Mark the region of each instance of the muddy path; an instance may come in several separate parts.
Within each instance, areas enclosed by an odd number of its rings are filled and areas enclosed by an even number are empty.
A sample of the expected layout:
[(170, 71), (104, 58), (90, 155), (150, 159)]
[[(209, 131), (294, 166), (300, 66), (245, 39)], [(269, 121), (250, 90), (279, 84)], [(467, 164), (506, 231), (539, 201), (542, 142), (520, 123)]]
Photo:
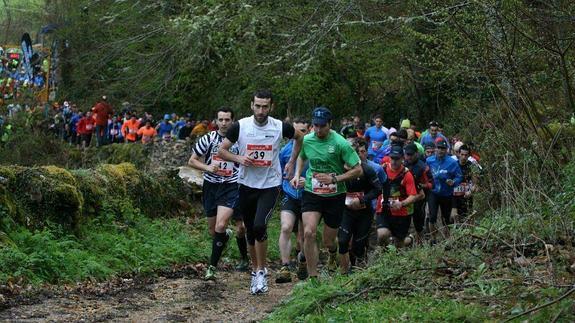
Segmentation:
[(247, 322), (259, 321), (266, 318), (276, 305), (289, 295), (294, 283), (284, 284), (275, 284), (273, 274), (269, 280), (270, 291), (264, 295), (253, 296), (249, 294), (250, 274), (232, 271), (219, 271), (217, 282), (203, 281), (200, 271), (184, 270), (179, 272), (150, 278), (127, 278), (95, 284), (85, 283), (74, 286), (62, 287), (50, 290), (45, 289), (23, 296), (14, 297), (6, 300), (0, 313), (0, 321), (33, 322), (51, 321), (56, 322), (74, 322), (123, 321), (138, 322), (147, 321), (218, 322), (222, 321)]

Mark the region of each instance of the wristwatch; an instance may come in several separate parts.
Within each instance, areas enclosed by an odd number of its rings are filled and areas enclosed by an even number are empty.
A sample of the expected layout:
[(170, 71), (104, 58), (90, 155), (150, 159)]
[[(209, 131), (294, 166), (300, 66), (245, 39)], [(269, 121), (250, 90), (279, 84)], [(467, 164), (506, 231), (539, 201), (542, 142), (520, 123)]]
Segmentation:
[(337, 179), (335, 174), (331, 174), (332, 178), (332, 183), (335, 184), (337, 183)]

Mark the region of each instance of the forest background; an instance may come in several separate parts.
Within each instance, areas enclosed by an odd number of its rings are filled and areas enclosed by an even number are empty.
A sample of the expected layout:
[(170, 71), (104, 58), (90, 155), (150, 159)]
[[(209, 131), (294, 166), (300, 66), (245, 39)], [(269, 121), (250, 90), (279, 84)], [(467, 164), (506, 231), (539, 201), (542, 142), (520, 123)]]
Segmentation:
[[(87, 109), (102, 94), (107, 94), (117, 108), (124, 100), (132, 103), (138, 111), (191, 113), (198, 118), (209, 117), (218, 106), (228, 105), (246, 115), (252, 90), (270, 87), (276, 96), (275, 117), (306, 115), (317, 105), (329, 106), (337, 117), (359, 114), (366, 121), (375, 114), (381, 114), (387, 126), (398, 126), (401, 119), (409, 118), (423, 130), (430, 120), (443, 122), (447, 134), (475, 144), (485, 166), (477, 208), (482, 213), (511, 217), (517, 234), (504, 238), (525, 243), (530, 233), (549, 241), (573, 241), (573, 206), (572, 154), (575, 135), (575, 47), (575, 5), (574, 1), (467, 0), (423, 0), (387, 1), (365, 0), (287, 1), (193, 1), (136, 0), (132, 1), (4, 0), (0, 2), (1, 40), (5, 43), (16, 43), (23, 32), (32, 32), (48, 22), (60, 26), (52, 36), (61, 43), (62, 75), (58, 97), (75, 101)], [(545, 235), (537, 228), (524, 226), (544, 223)], [(314, 310), (307, 308), (302, 315)]]

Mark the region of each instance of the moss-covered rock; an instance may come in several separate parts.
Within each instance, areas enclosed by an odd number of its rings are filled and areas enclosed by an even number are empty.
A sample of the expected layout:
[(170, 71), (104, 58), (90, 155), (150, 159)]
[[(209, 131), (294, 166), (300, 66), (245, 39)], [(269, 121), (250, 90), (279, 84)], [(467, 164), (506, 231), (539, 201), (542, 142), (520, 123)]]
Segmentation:
[(93, 169), (68, 170), (53, 166), (34, 167), (4, 166), (0, 167), (0, 175), (6, 180), (0, 181), (0, 203), (4, 216), (9, 216), (13, 221), (31, 228), (41, 228), (50, 223), (60, 224), (65, 230), (77, 232), (80, 225), (88, 218), (100, 216), (111, 216), (119, 221), (128, 221), (136, 214), (135, 210), (139, 209), (144, 214), (151, 217), (168, 217), (188, 214), (191, 210), (188, 191), (183, 182), (177, 175), (177, 171), (165, 170), (157, 170), (153, 173), (138, 170), (133, 164), (123, 163), (119, 164), (103, 164)]

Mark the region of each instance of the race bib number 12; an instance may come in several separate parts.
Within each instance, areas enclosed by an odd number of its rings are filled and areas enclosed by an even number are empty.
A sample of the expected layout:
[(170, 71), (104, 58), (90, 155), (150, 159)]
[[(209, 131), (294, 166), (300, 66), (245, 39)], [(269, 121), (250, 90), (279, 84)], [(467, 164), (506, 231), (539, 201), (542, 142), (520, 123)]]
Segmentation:
[(263, 145), (247, 144), (247, 156), (251, 158), (255, 166), (260, 167), (268, 167), (272, 165), (272, 145)]
[(233, 162), (228, 161), (224, 160), (221, 158), (214, 154), (212, 157), (211, 164), (212, 164), (218, 167), (218, 171), (215, 173), (218, 175), (226, 177), (232, 176), (233, 172)]

